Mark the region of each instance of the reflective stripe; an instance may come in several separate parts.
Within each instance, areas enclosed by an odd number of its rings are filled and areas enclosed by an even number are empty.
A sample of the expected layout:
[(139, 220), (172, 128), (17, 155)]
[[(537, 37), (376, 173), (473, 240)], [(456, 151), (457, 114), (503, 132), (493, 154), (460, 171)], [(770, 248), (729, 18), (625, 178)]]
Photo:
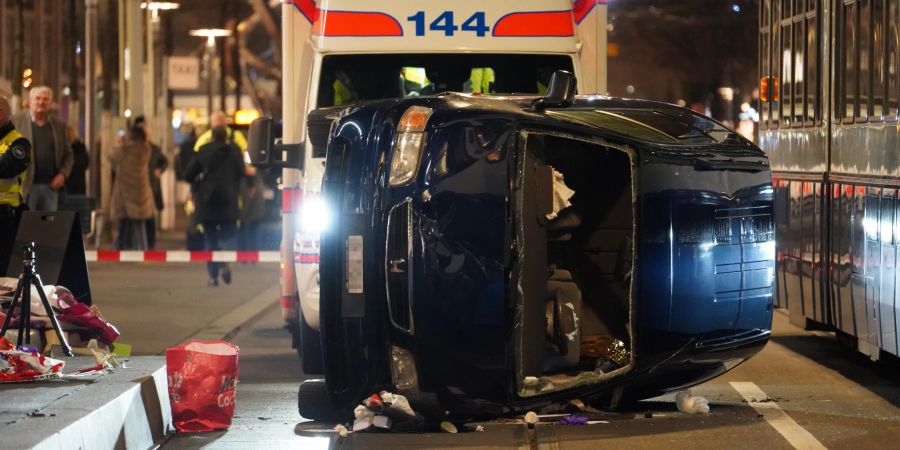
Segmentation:
[[(0, 179), (0, 204), (4, 204), (11, 205), (15, 207), (19, 206), (22, 202), (23, 198), (23, 185), (25, 181), (27, 170), (15, 177)], [(12, 130), (0, 139), (0, 154), (4, 154), (17, 139), (25, 137), (16, 130)]]

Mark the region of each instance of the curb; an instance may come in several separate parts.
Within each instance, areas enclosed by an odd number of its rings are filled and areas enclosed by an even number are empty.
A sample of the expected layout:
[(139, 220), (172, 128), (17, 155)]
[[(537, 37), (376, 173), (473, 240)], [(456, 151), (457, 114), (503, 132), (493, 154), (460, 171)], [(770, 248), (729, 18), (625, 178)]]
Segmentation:
[[(126, 367), (104, 376), (95, 382), (70, 381), (65, 386), (51, 382), (36, 384), (34, 388), (59, 390), (59, 397), (46, 403), (40, 409), (0, 426), (0, 432), (3, 436), (2, 448), (62, 449), (67, 448), (98, 449), (110, 448), (153, 448), (165, 439), (166, 435), (173, 430), (164, 359), (159, 357), (139, 357), (130, 359)], [(4, 403), (13, 404), (24, 401), (30, 394), (26, 388), (26, 392), (6, 391), (3, 396)]]

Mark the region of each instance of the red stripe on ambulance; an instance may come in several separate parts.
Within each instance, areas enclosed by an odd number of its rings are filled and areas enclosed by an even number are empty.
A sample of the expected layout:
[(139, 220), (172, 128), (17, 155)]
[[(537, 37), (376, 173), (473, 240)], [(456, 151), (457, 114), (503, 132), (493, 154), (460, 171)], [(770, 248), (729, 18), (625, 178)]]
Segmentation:
[(402, 36), (403, 32), (401, 25), (396, 19), (386, 13), (373, 12), (327, 11), (317, 10), (317, 16), (313, 26), (312, 34), (333, 37), (349, 37)]
[(314, 0), (284, 0), (284, 3), (293, 4), (310, 23), (314, 22), (316, 19), (316, 13), (317, 11)]
[(573, 10), (572, 11), (576, 24), (580, 24), (584, 19), (588, 15), (593, 11), (594, 7), (598, 5), (606, 5), (608, 0), (576, 0), (573, 6)]
[(282, 212), (291, 213), (298, 211), (304, 194), (303, 189), (291, 188), (284, 188), (282, 191)]
[(569, 37), (574, 35), (574, 25), (572, 21), (572, 11), (564, 11), (524, 12), (511, 13), (500, 18), (494, 26), (492, 34), (496, 37)]

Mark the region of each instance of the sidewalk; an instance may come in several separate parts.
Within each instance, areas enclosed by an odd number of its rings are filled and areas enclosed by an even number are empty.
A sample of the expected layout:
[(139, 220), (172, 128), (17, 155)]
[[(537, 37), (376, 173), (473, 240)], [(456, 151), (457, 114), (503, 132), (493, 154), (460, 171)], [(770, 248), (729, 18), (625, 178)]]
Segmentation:
[[(279, 292), (277, 264), (233, 264), (234, 280), (231, 286), (206, 287), (205, 264), (93, 263), (89, 267), (94, 301), (102, 310), (107, 320), (116, 325), (122, 334), (118, 342), (132, 344), (134, 355), (162, 355), (167, 348), (191, 339), (212, 340), (227, 340), (265, 311), (275, 309)], [(164, 357), (158, 356), (136, 356), (127, 359), (125, 367), (89, 380), (60, 380), (0, 385), (0, 433), (4, 436), (0, 448), (85, 448), (152, 448), (173, 432)], [(94, 364), (90, 358), (65, 358), (67, 372)], [(283, 350), (293, 353), (288, 342)]]

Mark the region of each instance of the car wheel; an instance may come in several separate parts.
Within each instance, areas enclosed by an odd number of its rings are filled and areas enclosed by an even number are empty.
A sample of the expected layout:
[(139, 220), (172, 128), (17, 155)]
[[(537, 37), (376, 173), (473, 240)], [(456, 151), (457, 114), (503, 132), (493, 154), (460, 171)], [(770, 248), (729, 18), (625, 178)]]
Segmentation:
[(300, 338), (300, 344), (297, 348), (301, 358), (301, 363), (304, 374), (309, 375), (324, 375), (323, 355), (321, 341), (321, 336), (320, 332), (310, 327), (305, 320), (301, 312), (299, 320)]
[(298, 413), (304, 418), (313, 420), (319, 422), (335, 421), (335, 416), (329, 395), (327, 386), (324, 379), (312, 379), (301, 382), (298, 391)]

